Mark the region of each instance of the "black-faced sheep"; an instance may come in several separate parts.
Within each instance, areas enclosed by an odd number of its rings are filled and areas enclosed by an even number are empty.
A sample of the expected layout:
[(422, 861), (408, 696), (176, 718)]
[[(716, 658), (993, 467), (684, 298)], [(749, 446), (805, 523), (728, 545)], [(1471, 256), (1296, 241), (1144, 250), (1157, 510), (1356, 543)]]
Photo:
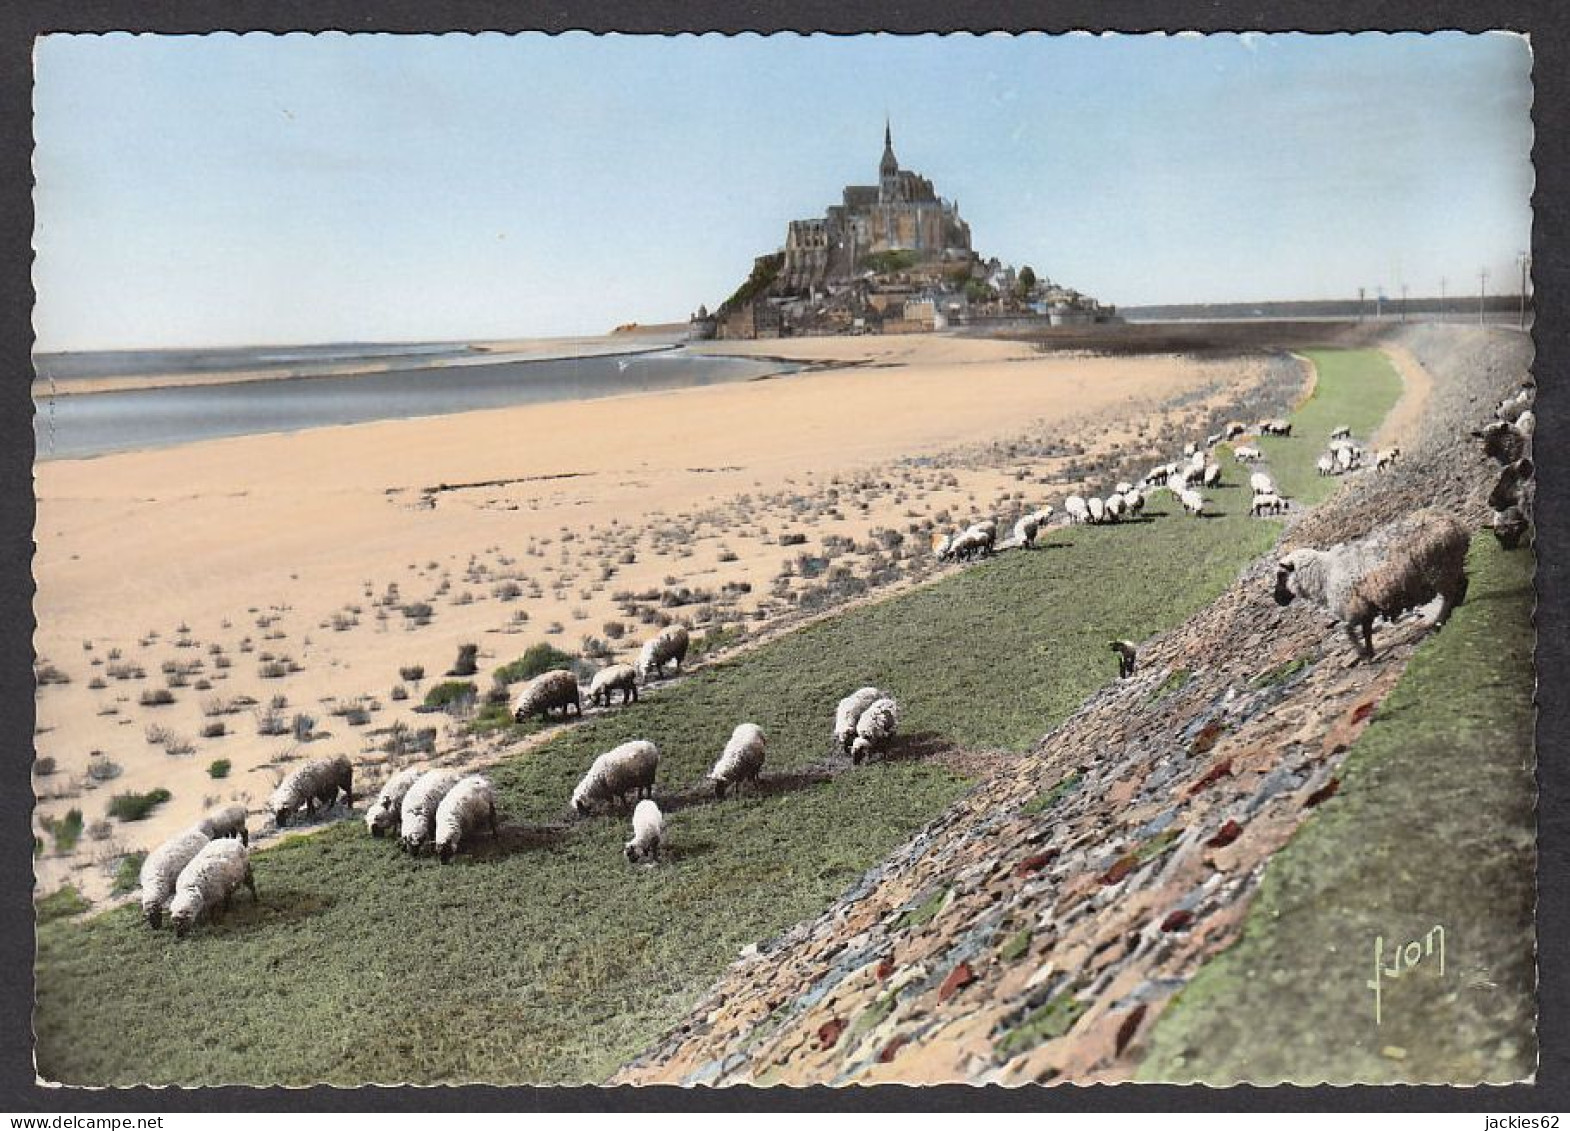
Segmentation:
[(670, 625), (642, 646), (638, 663), (638, 672), (646, 684), (655, 675), (663, 679), (665, 664), (674, 661), (678, 675), (689, 646), (689, 635), (687, 629), (680, 625)]
[(1286, 501), (1273, 491), (1254, 495), (1251, 502), (1250, 509), (1251, 516), (1257, 517), (1266, 513), (1281, 514), (1286, 508)]
[(755, 781), (763, 766), (766, 754), (766, 736), (760, 727), (751, 723), (742, 723), (735, 728), (720, 757), (708, 775), (714, 785), (716, 796), (723, 800), (729, 787), (736, 786), (738, 793), (742, 784)]
[(856, 736), (851, 746), (852, 762), (857, 764), (886, 748), (896, 732), (898, 720), (898, 706), (893, 699), (885, 697), (873, 702), (859, 718), (856, 725)]
[(645, 740), (634, 740), (622, 744), (597, 758), (573, 792), (571, 802), (574, 809), (581, 815), (587, 815), (596, 804), (608, 804), (614, 799), (625, 806), (627, 793), (633, 793), (638, 797), (651, 797), (660, 755), (655, 743)]
[(421, 774), (405, 794), (400, 811), (400, 848), (417, 856), (422, 846), (434, 839), (437, 813), (442, 801), (461, 778), (457, 772), (445, 769), (432, 769)]
[(228, 837), (238, 838), (242, 843), (248, 846), (247, 810), (242, 804), (232, 804), (220, 809), (208, 811), (195, 825), (213, 839)]
[(458, 850), (464, 838), (487, 827), (494, 838), (498, 833), (494, 789), (488, 779), (478, 774), (461, 778), (446, 794), (436, 809), (434, 842), (439, 861), (444, 864), (449, 863)]
[(1137, 659), (1137, 651), (1134, 643), (1127, 640), (1115, 640), (1110, 642), (1109, 647), (1118, 657), (1119, 669), (1119, 679), (1125, 679), (1131, 677), (1135, 671)]
[(1468, 587), (1464, 566), (1470, 539), (1466, 529), (1453, 518), (1435, 511), (1422, 511), (1392, 528), (1357, 543), (1324, 551), (1300, 548), (1278, 561), (1274, 593), (1277, 604), (1285, 606), (1299, 596), (1326, 607), (1341, 624), (1361, 659), (1373, 658), (1372, 625), (1378, 615), (1390, 619), (1439, 597), (1442, 602), (1433, 627), (1443, 627), (1454, 607), (1463, 601)]
[(179, 876), (186, 866), (212, 839), (199, 827), (193, 827), (179, 833), (162, 843), (146, 857), (140, 870), (141, 907), (146, 921), (150, 927), (157, 929), (160, 925), (164, 908), (175, 891)]
[(633, 665), (624, 663), (611, 665), (596, 673), (590, 683), (589, 696), (593, 705), (607, 707), (611, 705), (613, 692), (621, 691), (623, 706), (638, 700), (637, 671)]
[(1263, 458), (1263, 453), (1258, 447), (1243, 445), (1234, 448), (1234, 457), (1240, 462), (1257, 462)]
[(419, 767), (410, 767), (396, 773), (384, 784), (365, 814), (367, 829), (372, 836), (380, 838), (400, 824), (403, 801), (412, 787), (424, 771)]
[(279, 828), (286, 827), (302, 807), (309, 816), (314, 816), (318, 807), (325, 811), (338, 801), (341, 793), (347, 807), (353, 807), (353, 776), (351, 763), (346, 756), (341, 755), (334, 758), (312, 760), (297, 768), (286, 776), (271, 796), (269, 807)]
[(848, 754), (856, 735), (856, 726), (863, 713), (875, 702), (886, 697), (878, 687), (866, 686), (843, 698), (836, 706), (833, 735), (835, 746), (841, 753)]
[(169, 909), (171, 921), (177, 937), (184, 937), (203, 916), (209, 917), (220, 907), (227, 912), (235, 891), (244, 885), (255, 901), (258, 897), (246, 846), (234, 839), (212, 840), (199, 851), (180, 873)]
[(1524, 495), (1529, 491), (1528, 485), (1535, 477), (1535, 466), (1531, 460), (1523, 458), (1503, 468), (1500, 476), (1490, 494), (1487, 501), (1490, 508), (1496, 511), (1504, 510), (1521, 503)]
[(634, 863), (644, 860), (654, 863), (658, 862), (659, 853), (665, 838), (666, 826), (663, 814), (652, 798), (638, 801), (632, 815), (632, 835), (623, 848), (627, 860)]

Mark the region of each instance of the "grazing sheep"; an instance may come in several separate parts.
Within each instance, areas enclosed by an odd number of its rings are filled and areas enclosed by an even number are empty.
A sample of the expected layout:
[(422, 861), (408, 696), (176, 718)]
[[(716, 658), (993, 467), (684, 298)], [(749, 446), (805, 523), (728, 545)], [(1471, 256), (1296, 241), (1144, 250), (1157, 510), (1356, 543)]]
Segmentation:
[(1129, 513), (1133, 515), (1138, 515), (1142, 513), (1145, 503), (1145, 496), (1138, 488), (1132, 488), (1123, 495), (1125, 506)]
[(1221, 469), (1218, 464), (1211, 463), (1206, 465), (1203, 470), (1202, 481), (1202, 485), (1206, 488), (1213, 488), (1220, 484)]
[(1330, 476), (1336, 474), (1336, 469), (1335, 460), (1329, 453), (1319, 455), (1316, 461), (1316, 470), (1320, 476)]
[(1286, 503), (1278, 494), (1271, 492), (1257, 494), (1253, 497), (1250, 508), (1250, 514), (1256, 517), (1265, 513), (1279, 514), (1286, 509)]
[(481, 775), (471, 775), (461, 779), (447, 792), (436, 809), (434, 841), (439, 861), (444, 864), (449, 863), (465, 837), (478, 832), (483, 827), (488, 827), (492, 837), (498, 835), (494, 789), (490, 781)]
[(1495, 511), (1501, 511), (1520, 504), (1524, 496), (1530, 489), (1526, 486), (1534, 480), (1535, 466), (1532, 460), (1524, 458), (1504, 467), (1498, 480), (1488, 496), (1488, 506)]
[(1110, 650), (1117, 654), (1119, 665), (1119, 679), (1125, 679), (1131, 677), (1135, 672), (1137, 657), (1137, 651), (1134, 643), (1127, 640), (1114, 640), (1109, 643)]
[(855, 735), (858, 721), (871, 704), (886, 696), (878, 687), (866, 686), (843, 698), (836, 706), (833, 735), (835, 747), (842, 753), (849, 753)]
[(1375, 470), (1381, 472), (1393, 467), (1401, 456), (1401, 450), (1399, 446), (1393, 446), (1392, 448), (1378, 451), (1375, 462)]
[(856, 736), (851, 747), (852, 761), (856, 764), (885, 748), (894, 735), (898, 721), (898, 706), (893, 699), (885, 697), (873, 702), (860, 717), (856, 726)]
[(1106, 508), (1105, 503), (1101, 498), (1092, 496), (1086, 501), (1091, 524), (1103, 524), (1106, 520)]
[(437, 814), (442, 801), (461, 778), (457, 772), (445, 769), (432, 769), (420, 775), (405, 795), (400, 809), (400, 848), (417, 856), (422, 846), (434, 839)]
[(249, 890), (254, 902), (258, 897), (246, 846), (230, 838), (209, 841), (187, 864), (178, 877), (174, 896), (170, 903), (170, 918), (177, 937), (183, 938), (204, 915), (210, 918), (217, 907), (228, 910), (234, 893), (243, 885)]
[(400, 823), (403, 803), (405, 798), (424, 770), (419, 767), (409, 767), (393, 775), (383, 786), (366, 813), (365, 820), (369, 833), (374, 837), (382, 837)]
[(590, 684), (589, 695), (592, 704), (597, 707), (610, 707), (614, 691), (622, 692), (624, 706), (638, 700), (637, 671), (634, 665), (623, 663), (608, 666), (595, 674)]
[(659, 751), (654, 743), (646, 740), (634, 740), (622, 744), (597, 758), (573, 792), (571, 802), (575, 810), (581, 815), (587, 815), (596, 803), (609, 804), (612, 798), (625, 805), (627, 793), (632, 792), (639, 797), (651, 797), (659, 760)]
[(1339, 426), (1330, 433), (1330, 440), (1340, 440), (1349, 439), (1351, 435), (1351, 429), (1347, 426)]
[(1130, 482), (1124, 481), (1120, 481), (1115, 485), (1114, 490), (1117, 495), (1125, 495), (1134, 488)]
[(1249, 482), (1251, 490), (1254, 494), (1268, 494), (1275, 492), (1275, 486), (1270, 476), (1260, 472), (1255, 472), (1250, 475)]
[(1104, 501), (1104, 509), (1108, 522), (1120, 522), (1125, 508), (1125, 503), (1121, 494), (1114, 494), (1107, 497)]
[(1208, 452), (1197, 450), (1189, 456), (1189, 466), (1202, 471), (1209, 461)]
[(1179, 492), (1179, 499), (1186, 512), (1196, 517), (1202, 514), (1206, 501), (1203, 495), (1198, 491), (1186, 489)]
[(1198, 484), (1202, 484), (1204, 476), (1204, 468), (1186, 465), (1177, 472), (1176, 483), (1180, 489), (1186, 489)]
[(1143, 480), (1143, 486), (1152, 487), (1164, 486), (1172, 472), (1171, 466), (1163, 464), (1155, 467), (1147, 472)]
[(152, 929), (160, 927), (163, 910), (175, 891), (179, 876), (186, 866), (212, 839), (199, 827), (192, 827), (181, 832), (163, 842), (145, 858), (140, 870), (141, 906), (145, 920)]
[(637, 863), (643, 859), (656, 864), (665, 838), (666, 826), (663, 814), (652, 798), (638, 801), (632, 815), (632, 836), (624, 847), (624, 854), (629, 862)]
[(1513, 506), (1492, 513), (1491, 528), (1497, 540), (1503, 549), (1508, 550), (1518, 549), (1530, 527), (1530, 521), (1524, 509), (1519, 506)]
[(1013, 530), (1013, 540), (1016, 545), (1026, 548), (1032, 548), (1041, 524), (1038, 515), (1031, 513), (1022, 516), (1016, 521)]
[(1258, 447), (1244, 445), (1234, 448), (1234, 457), (1241, 462), (1256, 462), (1263, 459), (1263, 453)]
[(742, 723), (735, 728), (722, 753), (708, 775), (714, 784), (716, 797), (723, 800), (729, 787), (735, 785), (739, 794), (741, 784), (754, 782), (760, 773), (766, 754), (766, 736), (760, 727), (751, 723)]
[(1502, 465), (1511, 464), (1529, 454), (1531, 433), (1535, 425), (1535, 417), (1526, 412), (1521, 419), (1528, 421), (1528, 428), (1522, 429), (1520, 420), (1515, 425), (1495, 421), (1478, 430), (1471, 431), (1472, 436), (1482, 440), (1485, 453)]
[(680, 625), (671, 625), (643, 645), (638, 662), (638, 669), (645, 684), (653, 675), (664, 679), (664, 669), (666, 664), (674, 660), (678, 675), (689, 646), (689, 635), (687, 629)]
[(1229, 441), (1243, 434), (1246, 430), (1246, 425), (1242, 422), (1233, 420), (1227, 423), (1224, 432), (1225, 439)]
[(341, 790), (347, 806), (353, 807), (352, 767), (348, 757), (341, 755), (335, 758), (311, 760), (288, 774), (273, 793), (268, 806), (279, 828), (287, 826), (301, 807), (305, 808), (308, 815), (314, 816), (318, 805), (325, 811), (337, 801)]
[(944, 560), (969, 560), (989, 553), (992, 547), (992, 534), (978, 527), (973, 526), (954, 536), (944, 539), (943, 544), (937, 547), (939, 557)]
[(1358, 458), (1356, 450), (1350, 447), (1341, 447), (1334, 450), (1337, 469), (1342, 473), (1356, 469)]
[(1064, 504), (1064, 509), (1069, 518), (1071, 524), (1083, 524), (1089, 521), (1088, 505), (1084, 497), (1076, 494), (1066, 497)]
[(1429, 509), (1359, 542), (1327, 550), (1299, 549), (1279, 560), (1273, 598), (1283, 607), (1299, 596), (1326, 607), (1341, 624), (1361, 659), (1373, 658), (1372, 627), (1376, 615), (1390, 619), (1439, 597), (1442, 602), (1433, 627), (1443, 627), (1454, 607), (1464, 600), (1468, 584), (1464, 566), (1469, 540), (1467, 530), (1452, 517)]
[(232, 804), (223, 808), (207, 812), (195, 825), (211, 839), (230, 837), (237, 838), (248, 847), (247, 810), (242, 804)]
[(1261, 435), (1269, 435), (1287, 437), (1291, 435), (1292, 425), (1290, 421), (1282, 419), (1261, 422), (1258, 430)]
[(514, 721), (520, 723), (537, 714), (543, 720), (548, 720), (550, 711), (558, 708), (565, 720), (573, 708), (582, 716), (580, 692), (575, 675), (571, 671), (551, 670), (540, 674), (527, 683), (515, 701), (513, 711)]
[(1197, 445), (1191, 441), (1184, 444), (1183, 454), (1185, 458), (1191, 458), (1197, 454)]
[(1223, 433), (1218, 433), (1209, 434), (1205, 440), (1205, 448), (1213, 448), (1225, 438)]

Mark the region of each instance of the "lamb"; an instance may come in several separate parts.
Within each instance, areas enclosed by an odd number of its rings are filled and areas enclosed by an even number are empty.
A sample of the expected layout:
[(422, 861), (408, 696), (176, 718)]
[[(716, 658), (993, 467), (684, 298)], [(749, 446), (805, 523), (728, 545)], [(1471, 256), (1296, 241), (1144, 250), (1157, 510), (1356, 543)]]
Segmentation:
[(579, 815), (587, 815), (596, 803), (608, 804), (614, 798), (624, 805), (627, 793), (632, 792), (639, 797), (651, 797), (660, 755), (656, 744), (646, 740), (634, 740), (622, 744), (597, 758), (572, 794), (571, 803)]
[(1201, 516), (1206, 500), (1200, 492), (1186, 488), (1179, 492), (1179, 500), (1186, 511), (1196, 517)]
[(1528, 426), (1523, 430), (1520, 421), (1513, 425), (1498, 421), (1493, 422), (1481, 429), (1472, 431), (1471, 435), (1483, 441), (1484, 451), (1491, 458), (1503, 465), (1511, 464), (1529, 454), (1531, 433), (1535, 426), (1535, 419), (1529, 412), (1522, 415)]
[(1255, 446), (1243, 445), (1234, 448), (1234, 457), (1241, 462), (1256, 462), (1263, 459), (1263, 452)]
[(595, 674), (588, 689), (592, 705), (610, 707), (614, 691), (622, 692), (624, 706), (638, 700), (637, 671), (633, 665), (623, 663), (608, 666)]
[(514, 703), (513, 715), (516, 722), (522, 723), (532, 716), (538, 715), (548, 721), (550, 710), (559, 709), (564, 720), (574, 708), (582, 716), (580, 692), (575, 675), (570, 671), (552, 670), (540, 674), (526, 684)]
[(382, 787), (376, 798), (366, 812), (365, 820), (369, 833), (374, 837), (380, 838), (400, 823), (403, 801), (424, 770), (419, 767), (409, 767), (393, 775)]
[(141, 906), (145, 920), (151, 928), (157, 929), (160, 925), (164, 908), (175, 891), (179, 876), (188, 863), (213, 839), (197, 825), (179, 833), (165, 841), (145, 858), (140, 871)]
[(885, 697), (873, 702), (861, 716), (856, 725), (856, 736), (850, 749), (853, 763), (858, 764), (864, 759), (885, 748), (894, 736), (898, 721), (898, 706), (893, 699)]
[(1125, 679), (1131, 677), (1135, 671), (1137, 656), (1136, 646), (1133, 642), (1126, 640), (1114, 640), (1109, 643), (1110, 650), (1117, 654), (1119, 665), (1119, 679)]
[(856, 726), (863, 713), (875, 702), (886, 697), (884, 693), (876, 687), (866, 686), (843, 698), (836, 707), (833, 735), (836, 748), (842, 753), (849, 753), (856, 734)]
[(348, 757), (341, 755), (335, 758), (312, 760), (288, 774), (271, 796), (269, 807), (279, 828), (287, 826), (300, 808), (304, 807), (308, 815), (314, 815), (318, 804), (325, 811), (339, 799), (340, 790), (347, 806), (353, 807), (352, 767)]
[(638, 671), (646, 684), (653, 674), (663, 679), (665, 665), (674, 660), (678, 675), (689, 646), (689, 636), (686, 628), (680, 625), (671, 625), (663, 630), (651, 640), (645, 643), (640, 653)]
[(1256, 517), (1265, 513), (1279, 514), (1286, 509), (1285, 499), (1273, 492), (1256, 494), (1251, 501), (1250, 514)]
[(717, 798), (723, 799), (732, 784), (740, 791), (741, 784), (755, 782), (764, 763), (766, 752), (766, 736), (760, 727), (751, 723), (742, 723), (735, 728), (720, 757), (708, 775), (714, 785)]
[(1375, 463), (1375, 470), (1381, 472), (1393, 467), (1402, 454), (1399, 446), (1394, 446), (1389, 449), (1381, 450), (1377, 453)]
[(239, 838), (243, 844), (248, 846), (247, 811), (243, 805), (233, 804), (220, 809), (209, 811), (200, 819), (195, 827), (201, 830), (211, 839), (230, 837)]
[(170, 903), (170, 918), (177, 937), (183, 938), (204, 915), (209, 917), (220, 906), (227, 912), (235, 891), (244, 885), (256, 901), (258, 897), (246, 846), (231, 838), (210, 841), (192, 858), (179, 875), (174, 896)]
[(659, 853), (665, 839), (666, 827), (664, 817), (656, 803), (650, 798), (638, 802), (632, 814), (633, 837), (624, 845), (624, 853), (628, 861), (634, 863), (647, 859), (651, 863), (658, 863)]
[(1105, 502), (1098, 497), (1093, 496), (1086, 501), (1091, 524), (1103, 524), (1106, 520), (1106, 511)]
[(1328, 551), (1302, 548), (1279, 559), (1273, 598), (1285, 607), (1296, 597), (1303, 597), (1327, 608), (1343, 626), (1360, 659), (1373, 659), (1372, 626), (1376, 616), (1394, 617), (1438, 597), (1442, 603), (1432, 626), (1442, 628), (1454, 607), (1464, 600), (1468, 585), (1464, 567), (1469, 541), (1467, 530), (1451, 516), (1425, 509), (1390, 529), (1353, 544), (1338, 546)]
[(1082, 496), (1076, 494), (1067, 497), (1064, 503), (1064, 510), (1068, 514), (1071, 524), (1083, 524), (1089, 521), (1088, 504)]
[(461, 779), (445, 794), (435, 812), (434, 842), (440, 864), (449, 863), (465, 837), (487, 826), (492, 836), (498, 835), (494, 789), (491, 782), (482, 775), (471, 775)]
[(405, 795), (400, 810), (400, 846), (403, 850), (417, 855), (423, 845), (435, 837), (436, 819), (440, 804), (461, 778), (457, 772), (445, 769), (431, 769), (420, 775)]
[(1260, 472), (1255, 472), (1250, 475), (1249, 484), (1253, 494), (1268, 494), (1275, 492), (1275, 486), (1270, 476)]

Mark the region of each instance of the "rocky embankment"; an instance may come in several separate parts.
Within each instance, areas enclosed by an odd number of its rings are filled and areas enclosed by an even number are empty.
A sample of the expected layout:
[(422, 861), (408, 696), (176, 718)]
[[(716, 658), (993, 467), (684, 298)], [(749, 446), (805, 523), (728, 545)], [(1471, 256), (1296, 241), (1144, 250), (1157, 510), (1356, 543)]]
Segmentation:
[[(1316, 806), (1336, 794), (1340, 763), (1426, 633), (1414, 617), (1378, 632), (1379, 662), (1348, 667), (1349, 649), (1340, 631), (1300, 604), (1280, 610), (1271, 599), (1272, 555), (1253, 563), (1221, 598), (1178, 628), (1142, 643), (1138, 673), (1104, 688), (1028, 754), (984, 782), (859, 882), (823, 915), (747, 951), (666, 1038), (617, 1074), (616, 1081), (654, 1083), (1036, 1082), (1118, 1080), (1134, 1074), (1155, 1018), (1206, 961), (1236, 940), (1264, 867)], [(1528, 371), (1531, 343), (1514, 333), (1424, 326), (1399, 329), (1388, 344), (1405, 349), (1433, 378), (1429, 401), (1401, 442), (1407, 456), (1394, 472), (1361, 474), (1287, 530), (1283, 548), (1351, 539), (1423, 506), (1439, 505), (1480, 526), (1493, 473), (1467, 434)]]

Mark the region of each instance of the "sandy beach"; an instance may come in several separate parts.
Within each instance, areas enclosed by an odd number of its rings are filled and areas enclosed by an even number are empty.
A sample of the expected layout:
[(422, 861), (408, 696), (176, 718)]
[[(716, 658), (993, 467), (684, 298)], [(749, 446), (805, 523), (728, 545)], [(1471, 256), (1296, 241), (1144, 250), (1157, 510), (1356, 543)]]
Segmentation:
[[(1050, 503), (1182, 432), (1262, 381), (1263, 360), (1050, 357), (1018, 343), (918, 336), (706, 344), (704, 350), (849, 365), (765, 381), (235, 439), (36, 466), (38, 665), (68, 679), (39, 686), (37, 755), (54, 760), (54, 773), (35, 778), (45, 853), (34, 862), (43, 892), (69, 880), (95, 901), (107, 894), (112, 864), (124, 853), (149, 847), (217, 801), (242, 800), (256, 813), (289, 760), (346, 752), (364, 766), (360, 781), (373, 784), (389, 726), (438, 727), (437, 752), (466, 759), (489, 752), (457, 719), (412, 711), (466, 643), (479, 644), (479, 691), (489, 689), (492, 671), (541, 641), (575, 653), (627, 659), (666, 615), (705, 629), (745, 624), (751, 634), (831, 598), (836, 566), (877, 586), (930, 573), (930, 530)], [(161, 788), (173, 795), (144, 821), (104, 821), (111, 795)], [(258, 734), (258, 720), (278, 695), (283, 719), (310, 715), (312, 740)], [(41, 822), (80, 808), (88, 829), (74, 851), (60, 854)], [(172, 704), (143, 705), (150, 693), (171, 684)], [(231, 762), (226, 778), (209, 775), (215, 759)]]

